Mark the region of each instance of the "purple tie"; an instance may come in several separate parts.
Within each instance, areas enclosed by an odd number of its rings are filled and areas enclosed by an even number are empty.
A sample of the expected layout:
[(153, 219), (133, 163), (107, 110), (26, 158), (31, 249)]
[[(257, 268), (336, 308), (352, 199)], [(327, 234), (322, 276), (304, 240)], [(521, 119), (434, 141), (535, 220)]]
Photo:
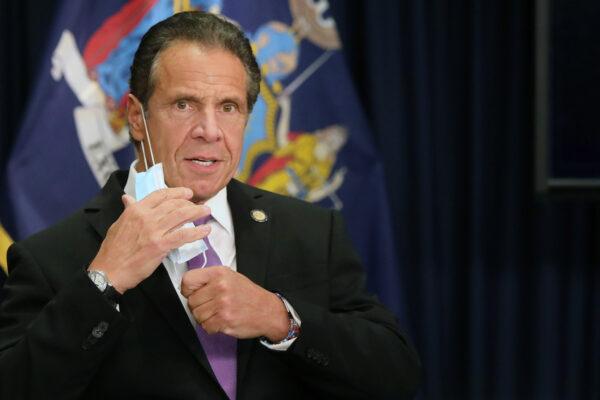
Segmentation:
[[(220, 384), (230, 399), (236, 399), (237, 367), (237, 361), (236, 357), (237, 347), (237, 339), (233, 337), (220, 333), (214, 334), (209, 334), (199, 325), (197, 325), (196, 332), (198, 337), (207, 356), (212, 369)], [(204, 240), (208, 248), (205, 252), (195, 257), (188, 261), (188, 270), (218, 265), (222, 265), (220, 258), (210, 243), (208, 236)], [(195, 225), (205, 224), (210, 219), (210, 215), (194, 222)]]

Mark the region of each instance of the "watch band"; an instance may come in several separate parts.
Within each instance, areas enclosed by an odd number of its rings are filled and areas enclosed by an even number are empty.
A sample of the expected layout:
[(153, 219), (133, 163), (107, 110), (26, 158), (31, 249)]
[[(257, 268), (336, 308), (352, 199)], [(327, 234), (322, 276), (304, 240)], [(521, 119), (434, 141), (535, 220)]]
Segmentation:
[(276, 292), (274, 294), (282, 301), (287, 312), (289, 320), (289, 325), (288, 332), (285, 338), (278, 342), (271, 342), (266, 336), (260, 339), (271, 345), (277, 345), (296, 338), (300, 335), (301, 330), (300, 325), (293, 315), (290, 308), (288, 303), (282, 295)]
[(117, 306), (122, 295), (112, 285), (105, 272), (101, 270), (93, 269), (95, 270), (88, 270), (87, 272), (90, 279), (95, 285), (101, 293), (103, 297), (107, 299), (113, 306)]
[(288, 303), (283, 297), (280, 293), (275, 293), (278, 298), (282, 301), (285, 307), (288, 314), (289, 322), (289, 328), (287, 336), (282, 341), (290, 340), (299, 336), (300, 332), (300, 326), (294, 317), (291, 311)]

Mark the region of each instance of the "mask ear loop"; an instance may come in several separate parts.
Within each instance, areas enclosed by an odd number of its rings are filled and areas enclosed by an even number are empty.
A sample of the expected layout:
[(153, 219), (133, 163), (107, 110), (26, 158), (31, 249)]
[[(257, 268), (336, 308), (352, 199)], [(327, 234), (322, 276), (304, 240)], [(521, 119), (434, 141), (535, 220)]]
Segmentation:
[[(155, 164), (152, 147), (146, 121), (145, 114), (143, 106), (141, 106), (141, 112), (142, 114), (146, 137), (148, 142), (148, 146), (150, 151), (152, 166), (156, 165)], [(146, 158), (145, 149), (144, 143), (142, 143), (142, 151), (146, 170), (148, 170), (148, 166)]]
[(141, 147), (142, 145), (143, 160), (144, 158), (145, 171), (149, 170), (148, 169), (147, 161), (146, 160), (145, 145), (143, 141), (142, 140)]

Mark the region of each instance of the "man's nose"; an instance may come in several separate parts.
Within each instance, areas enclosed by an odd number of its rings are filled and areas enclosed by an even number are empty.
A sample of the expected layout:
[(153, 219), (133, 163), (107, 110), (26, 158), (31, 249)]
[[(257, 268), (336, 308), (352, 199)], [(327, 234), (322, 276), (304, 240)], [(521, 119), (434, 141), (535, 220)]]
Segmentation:
[(222, 133), (218, 121), (217, 116), (215, 111), (211, 110), (203, 110), (199, 115), (196, 121), (194, 121), (194, 126), (192, 130), (192, 136), (195, 138), (201, 138), (208, 142), (212, 142), (220, 140), (222, 136)]

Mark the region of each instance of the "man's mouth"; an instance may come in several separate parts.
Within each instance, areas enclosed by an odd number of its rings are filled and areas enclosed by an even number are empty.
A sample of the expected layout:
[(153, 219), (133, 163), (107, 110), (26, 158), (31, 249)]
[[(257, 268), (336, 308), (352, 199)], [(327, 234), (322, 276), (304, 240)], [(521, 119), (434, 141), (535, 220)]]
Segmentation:
[(216, 161), (216, 160), (198, 159), (192, 159), (191, 161), (196, 164), (203, 166), (209, 166), (215, 163)]

